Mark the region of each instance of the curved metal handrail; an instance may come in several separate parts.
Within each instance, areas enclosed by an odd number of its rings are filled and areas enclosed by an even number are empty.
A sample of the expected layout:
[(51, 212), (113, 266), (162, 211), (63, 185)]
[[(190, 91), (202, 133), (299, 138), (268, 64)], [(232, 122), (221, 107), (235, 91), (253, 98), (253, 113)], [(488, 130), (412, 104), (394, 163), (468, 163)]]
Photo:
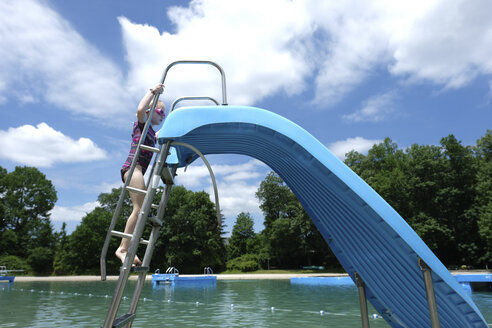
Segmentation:
[(168, 65), (164, 71), (161, 79), (161, 83), (164, 84), (168, 71), (173, 67), (179, 64), (204, 64), (211, 65), (217, 68), (219, 71), (221, 75), (222, 95), (222, 105), (227, 105), (226, 79), (224, 69), (223, 71), (222, 67), (215, 63), (211, 61), (189, 60), (182, 60), (180, 61), (176, 61)]
[(186, 97), (181, 97), (175, 100), (171, 106), (171, 107), (168, 113), (169, 114), (173, 111), (176, 105), (180, 102), (186, 100), (209, 100), (213, 102), (217, 105), (219, 105), (218, 101), (211, 97), (205, 96), (184, 96)]
[(214, 191), (216, 207), (217, 220), (220, 228), (221, 226), (220, 205), (219, 204), (218, 190), (214, 174), (210, 165), (208, 161), (205, 157), (198, 149), (193, 146), (183, 142), (173, 141), (172, 140), (171, 145), (171, 146), (175, 145), (176, 146), (183, 146), (188, 148), (195, 152), (202, 159), (206, 166), (208, 170), (212, 180)]
[(169, 267), (168, 269), (167, 267), (166, 274), (172, 274), (179, 275), (179, 270), (177, 268), (173, 267)]

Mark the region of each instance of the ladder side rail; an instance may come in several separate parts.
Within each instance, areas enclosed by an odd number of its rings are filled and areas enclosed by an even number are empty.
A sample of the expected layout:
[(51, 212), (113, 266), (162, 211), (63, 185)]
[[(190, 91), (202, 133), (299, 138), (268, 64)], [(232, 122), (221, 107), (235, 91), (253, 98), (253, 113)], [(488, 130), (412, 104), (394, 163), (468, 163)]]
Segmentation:
[(159, 94), (155, 95), (152, 103), (151, 110), (149, 114), (143, 130), (138, 144), (131, 164), (128, 173), (126, 181), (125, 181), (121, 192), (119, 198), (118, 202), (111, 221), (100, 256), (101, 278), (102, 282), (106, 280), (106, 256), (108, 251), (111, 238), (111, 231), (113, 231), (122, 208), (126, 194), (127, 187), (128, 187), (130, 182), (138, 160), (140, 153), (141, 146), (146, 137), (157, 102), (159, 99)]
[(204, 64), (211, 65), (218, 69), (221, 75), (222, 98), (222, 105), (227, 105), (226, 79), (225, 73), (221, 66), (212, 61), (190, 60), (183, 60), (179, 61), (176, 61), (168, 65), (164, 71), (161, 79), (161, 83), (164, 84), (168, 71), (173, 67), (180, 64)]
[[(149, 240), (149, 244), (146, 248), (142, 266), (149, 267), (153, 253), (155, 249), (155, 245), (160, 234), (160, 226), (153, 226)], [(128, 314), (132, 314), (136, 313), (136, 311), (145, 279), (146, 277), (146, 272), (141, 272), (138, 277)], [(173, 185), (168, 184), (161, 198), (158, 212), (157, 217), (162, 221), (164, 215), (171, 191)], [(177, 167), (175, 166), (173, 169), (173, 177), (175, 176)], [(131, 327), (132, 323), (128, 323), (127, 328)]]
[[(158, 186), (159, 181), (154, 178), (151, 184), (148, 185), (147, 189), (147, 193), (144, 199), (141, 211), (139, 213), (137, 221), (123, 265), (121, 269), (117, 285), (115, 289), (114, 295), (103, 326), (104, 328), (108, 328), (112, 327), (114, 321), (129, 277), (131, 268), (133, 263), (140, 240), (144, 230), (148, 215), (150, 211), (157, 186)], [(169, 142), (165, 148), (165, 150), (159, 155), (164, 159), (157, 162), (157, 172), (160, 172), (165, 161), (169, 150)]]

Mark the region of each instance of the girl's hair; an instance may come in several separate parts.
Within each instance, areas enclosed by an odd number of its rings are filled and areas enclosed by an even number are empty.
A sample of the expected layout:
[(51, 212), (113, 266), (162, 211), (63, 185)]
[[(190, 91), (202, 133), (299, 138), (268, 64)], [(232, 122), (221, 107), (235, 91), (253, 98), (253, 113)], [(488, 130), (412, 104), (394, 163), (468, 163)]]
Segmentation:
[[(165, 106), (163, 102), (160, 100), (159, 99), (155, 108), (160, 108), (164, 111), (165, 110)], [(154, 101), (153, 99), (149, 105), (149, 108), (145, 111), (148, 113), (152, 107), (154, 102)]]
[[(158, 100), (156, 107), (157, 108), (162, 108), (164, 111), (165, 107), (164, 103), (160, 100)], [(149, 109), (152, 108), (154, 100), (153, 102), (152, 100), (149, 106)]]

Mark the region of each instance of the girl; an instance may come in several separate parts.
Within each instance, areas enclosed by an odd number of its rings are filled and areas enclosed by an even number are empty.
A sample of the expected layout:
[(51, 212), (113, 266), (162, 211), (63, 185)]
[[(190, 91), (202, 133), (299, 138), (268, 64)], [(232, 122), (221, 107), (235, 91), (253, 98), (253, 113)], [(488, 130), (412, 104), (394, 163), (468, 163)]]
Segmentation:
[[(127, 178), (129, 169), (135, 154), (137, 146), (140, 140), (148, 114), (153, 97), (157, 94), (162, 92), (163, 88), (163, 84), (158, 84), (149, 90), (139, 103), (137, 111), (137, 120), (134, 124), (133, 128), (131, 149), (128, 157), (121, 170), (121, 176), (124, 183)], [(129, 185), (131, 187), (146, 190), (144, 176), (154, 153), (145, 150), (141, 150), (137, 163), (130, 180)], [(151, 125), (159, 126), (164, 119), (164, 104), (160, 101), (158, 101), (151, 119), (151, 124), (148, 129), (146, 137), (143, 144), (154, 147), (156, 142), (156, 132)], [(127, 221), (124, 232), (131, 234), (133, 233), (145, 196), (130, 191), (130, 196), (133, 206), (132, 212)], [(122, 238), (121, 243), (115, 254), (123, 263), (130, 243), (130, 239)], [(143, 264), (136, 255), (133, 264), (133, 266)]]

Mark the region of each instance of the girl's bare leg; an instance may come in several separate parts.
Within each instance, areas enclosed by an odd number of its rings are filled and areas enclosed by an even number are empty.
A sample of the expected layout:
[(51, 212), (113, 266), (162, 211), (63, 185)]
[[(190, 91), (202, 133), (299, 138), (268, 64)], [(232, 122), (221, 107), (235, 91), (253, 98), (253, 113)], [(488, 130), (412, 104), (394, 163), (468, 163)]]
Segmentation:
[[(124, 232), (129, 234), (133, 233), (145, 196), (137, 193), (130, 192), (130, 197), (133, 205), (133, 209), (131, 214), (127, 220)], [(134, 171), (129, 184), (131, 187), (146, 190), (146, 188), (141, 166), (137, 165)], [(127, 253), (130, 242), (130, 240), (123, 237), (121, 243), (115, 254), (123, 263)], [(136, 255), (133, 264), (137, 265), (141, 265), (142, 261)], [(129, 171), (124, 174), (125, 182)]]

